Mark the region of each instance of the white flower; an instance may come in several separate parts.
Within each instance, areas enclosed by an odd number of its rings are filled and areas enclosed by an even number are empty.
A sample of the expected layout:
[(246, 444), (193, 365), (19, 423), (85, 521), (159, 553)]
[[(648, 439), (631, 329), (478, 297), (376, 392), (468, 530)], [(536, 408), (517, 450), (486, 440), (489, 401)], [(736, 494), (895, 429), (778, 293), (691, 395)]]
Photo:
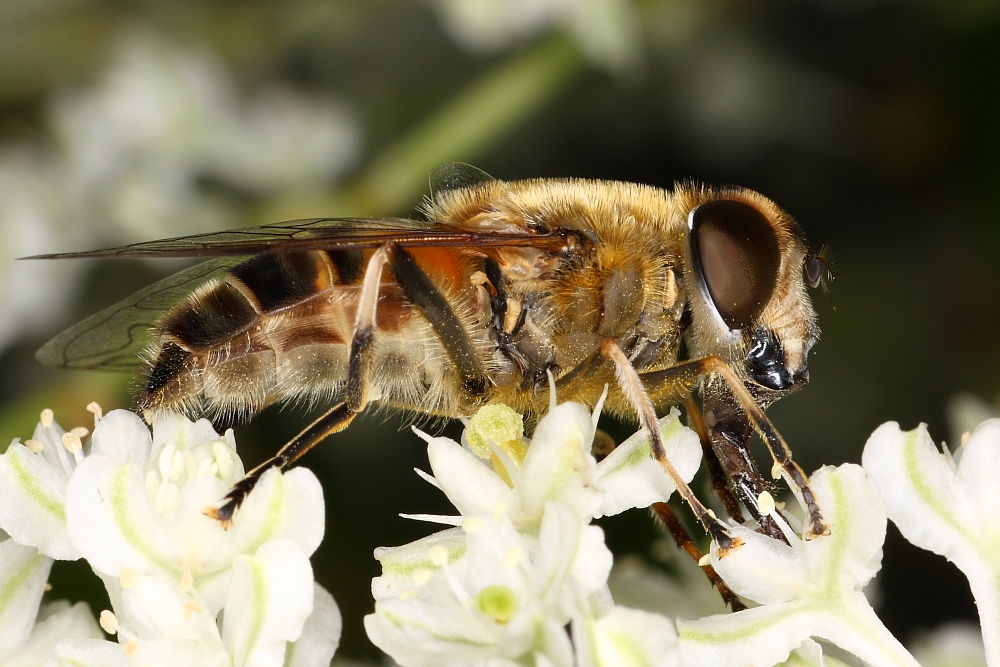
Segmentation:
[(987, 667), (986, 659), (982, 636), (979, 628), (970, 623), (952, 623), (939, 627), (924, 635), (912, 645), (912, 653), (923, 667)]
[[(444, 491), (462, 514), (457, 517), (415, 515), (419, 518), (458, 526), (404, 546), (376, 551), (384, 573), (372, 582), (377, 612), (365, 619), (371, 640), (403, 665), (472, 664), (600, 665), (620, 663), (627, 658), (665, 665), (676, 664), (675, 633), (669, 620), (656, 614), (614, 607), (605, 585), (612, 561), (600, 528), (587, 525), (594, 516), (666, 500), (674, 489), (665, 472), (650, 457), (648, 441), (638, 436), (629, 440), (598, 465), (590, 452), (598, 417), (579, 403), (566, 403), (553, 407), (538, 424), (529, 446), (522, 439), (521, 417), (509, 409), (492, 406), (474, 416), (463, 437), (468, 449), (446, 438), (426, 438), (434, 477), (424, 476)], [(660, 421), (670, 456), (676, 455), (687, 479), (694, 475), (702, 455), (697, 437), (679, 425), (676, 412)], [(575, 656), (564, 627), (571, 621), (578, 642), (588, 642)]]
[(573, 35), (588, 58), (596, 64), (617, 72), (622, 72), (637, 66), (639, 61), (640, 23), (629, 0), (433, 0), (444, 25), (456, 40), (471, 52), (492, 53), (532, 37), (551, 28), (563, 28)]
[[(490, 516), (498, 506), (504, 506), (518, 530), (536, 530), (547, 502), (557, 500), (574, 509), (581, 518), (589, 519), (667, 500), (675, 489), (670, 477), (651, 457), (648, 439), (639, 433), (628, 439), (600, 463), (596, 463), (591, 453), (597, 414), (592, 415), (582, 404), (567, 402), (554, 407), (539, 422), (527, 450), (490, 441), (493, 469), (471, 452), (448, 438), (428, 438), (428, 457), (435, 476), (430, 480), (443, 490), (462, 516)], [(673, 410), (660, 423), (668, 456), (685, 480), (690, 482), (700, 465), (701, 451), (697, 435), (679, 423), (678, 412)], [(458, 525), (460, 517), (420, 517)], [(511, 410), (509, 418), (520, 424), (521, 417)], [(477, 424), (474, 416), (469, 429)]]
[(12, 539), (4, 539), (0, 544), (0, 663), (7, 667), (31, 667), (42, 664), (46, 659), (54, 657), (54, 647), (58, 641), (73, 638), (97, 638), (102, 635), (86, 603), (80, 603), (72, 606), (64, 600), (39, 608), (53, 560), (40, 554), (35, 548), (18, 544)]
[(403, 666), (428, 666), (454, 662), (471, 663), (501, 658), (503, 665), (522, 660), (544, 660), (559, 666), (572, 664), (572, 650), (564, 626), (604, 586), (611, 564), (611, 555), (603, 543), (603, 531), (588, 525), (567, 506), (554, 500), (546, 505), (537, 539), (519, 534), (508, 516), (466, 519), (464, 533), (453, 529), (400, 548), (379, 550), (376, 554), (383, 566), (383, 576), (372, 581), (377, 611), (364, 620), (371, 640)]
[(573, 621), (574, 641), (580, 667), (674, 667), (680, 664), (677, 648), (677, 634), (672, 624), (666, 617), (645, 611), (616, 606), (604, 617)]
[(717, 545), (712, 548), (712, 565), (735, 592), (763, 605), (728, 615), (712, 616), (694, 621), (678, 620), (683, 664), (693, 667), (701, 665), (771, 665), (781, 661), (810, 637), (823, 638), (873, 665), (918, 665), (885, 627), (871, 608), (862, 590), (880, 568), (886, 521), (876, 486), (861, 467), (847, 464), (837, 468), (823, 467), (811, 477), (811, 483), (832, 532), (807, 541), (791, 531), (776, 512), (771, 515), (784, 527), (790, 546), (735, 524), (729, 530), (745, 544), (719, 559)]
[(154, 576), (142, 576), (122, 591), (121, 608), (122, 617), (108, 616), (109, 629), (118, 634), (120, 645), (109, 642), (77, 642), (60, 647), (59, 657), (67, 663), (83, 667), (104, 667), (108, 655), (115, 655), (119, 664), (131, 667), (174, 667), (180, 664), (201, 667), (327, 667), (337, 646), (341, 625), (339, 612), (330, 594), (313, 582), (308, 560), (293, 543), (273, 539), (251, 556), (240, 556), (234, 564), (232, 585), (221, 614), (212, 612), (195, 589), (182, 591), (173, 583)]
[[(75, 560), (81, 556), (69, 538), (66, 522), (65, 502), (68, 479), (84, 456), (81, 435), (86, 435), (86, 429), (75, 430), (68, 435), (55, 420), (51, 410), (45, 410), (31, 439), (24, 444), (14, 440), (0, 459), (0, 487), (4, 494), (0, 507), (0, 527), (21, 544), (33, 546), (52, 559)], [(102, 441), (98, 439), (98, 450)]]
[(229, 530), (203, 512), (218, 502), (244, 473), (230, 432), (220, 438), (205, 419), (193, 424), (179, 415), (168, 415), (155, 420), (153, 439), (140, 419), (127, 411), (112, 411), (95, 427), (93, 451), (72, 474), (66, 494), (66, 511), (69, 533), (74, 545), (105, 580), (114, 600), (116, 579), (124, 586), (133, 576), (155, 573), (176, 583), (186, 580), (201, 592), (209, 609), (216, 612), (225, 600), (234, 559), (243, 554), (253, 554), (269, 540), (290, 539), (306, 557), (318, 547), (324, 531), (323, 491), (312, 472), (300, 467), (282, 475), (277, 469), (266, 473), (242, 506)]
[(884, 424), (872, 434), (864, 450), (863, 465), (876, 481), (888, 514), (905, 538), (917, 546), (944, 556), (956, 564), (967, 576), (978, 607), (988, 663), (1000, 666), (1000, 596), (995, 583), (1000, 579), (1000, 419), (989, 419), (981, 424), (954, 456), (938, 450), (923, 425), (912, 431), (902, 432), (895, 422)]
[(94, 88), (63, 92), (53, 102), (50, 114), (54, 131), (65, 150), (67, 189), (80, 208), (75, 214), (96, 224), (103, 215), (131, 238), (146, 240), (151, 237), (199, 232), (236, 225), (232, 199), (212, 194), (197, 184), (206, 176), (251, 194), (275, 196), (294, 189), (316, 188), (337, 177), (357, 159), (361, 141), (354, 120), (332, 100), (307, 97), (286, 88), (273, 88), (243, 100), (233, 79), (219, 58), (207, 50), (176, 45), (150, 29), (127, 32), (116, 50), (114, 63)]

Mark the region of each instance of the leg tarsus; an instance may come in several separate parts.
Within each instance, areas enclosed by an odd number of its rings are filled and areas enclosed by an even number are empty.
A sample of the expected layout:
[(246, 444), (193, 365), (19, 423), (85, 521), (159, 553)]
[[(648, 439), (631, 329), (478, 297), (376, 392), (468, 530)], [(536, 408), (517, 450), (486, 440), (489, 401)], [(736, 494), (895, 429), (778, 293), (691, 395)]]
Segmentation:
[(711, 565), (701, 565), (703, 554), (698, 548), (687, 530), (673, 511), (666, 503), (659, 502), (650, 506), (653, 514), (671, 534), (678, 546), (696, 562), (719, 592), (724, 601), (733, 612), (745, 610), (747, 608), (738, 597), (721, 578)]
[(244, 478), (234, 484), (232, 489), (223, 499), (219, 506), (206, 509), (205, 514), (221, 522), (226, 529), (232, 524), (233, 515), (266, 472), (272, 468), (283, 469), (295, 461), (328, 436), (342, 430), (348, 426), (357, 414), (345, 403), (340, 403), (322, 415), (280, 449), (276, 455), (265, 461), (246, 474)]

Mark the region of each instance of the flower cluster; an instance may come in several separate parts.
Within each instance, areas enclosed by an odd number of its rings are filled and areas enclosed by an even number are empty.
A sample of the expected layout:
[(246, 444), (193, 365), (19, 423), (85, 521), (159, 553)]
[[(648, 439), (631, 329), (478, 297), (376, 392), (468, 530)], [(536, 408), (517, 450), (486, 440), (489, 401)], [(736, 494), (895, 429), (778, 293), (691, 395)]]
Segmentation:
[[(214, 665), (323, 667), (330, 662), (339, 638), (341, 616), (331, 596), (314, 582), (309, 559), (325, 532), (323, 496), (318, 481), (306, 468), (265, 474), (228, 531), (203, 511), (217, 502), (244, 473), (231, 430), (220, 437), (206, 420), (193, 423), (178, 415), (166, 415), (154, 421), (152, 434), (136, 415), (120, 410), (103, 416), (94, 404), (95, 424), (92, 437), (84, 445), (87, 429), (62, 430), (47, 410), (30, 441), (13, 443), (0, 458), (0, 483), (5, 501), (0, 507), (0, 526), (11, 537), (0, 545), (0, 585), (14, 622), (0, 625), (0, 661), (8, 664), (84, 665), (103, 666)], [(105, 641), (87, 607), (53, 603), (37, 611), (53, 559), (71, 560), (83, 557), (106, 585), (113, 609), (101, 612), (99, 625), (118, 642)]]
[(572, 35), (584, 53), (594, 64), (620, 74), (636, 67), (640, 61), (641, 26), (637, 13), (630, 0), (434, 0), (433, 4), (437, 9), (445, 27), (462, 46), (473, 52), (490, 53), (535, 36), (551, 28), (560, 28)]
[[(521, 417), (503, 406), (488, 407), (475, 416), (466, 431), (465, 447), (449, 439), (425, 437), (433, 475), (420, 474), (444, 492), (460, 513), (456, 516), (412, 516), (454, 527), (406, 545), (376, 551), (384, 573), (372, 582), (377, 610), (365, 620), (371, 640), (404, 667), (446, 664), (545, 664), (558, 665), (677, 664), (676, 634), (670, 620), (657, 614), (615, 606), (606, 587), (612, 561), (601, 528), (589, 524), (594, 517), (666, 500), (675, 488), (667, 475), (650, 457), (648, 439), (635, 435), (598, 464), (590, 452), (597, 420), (579, 403), (555, 405), (539, 423), (529, 444), (521, 435)], [(680, 425), (676, 411), (660, 422), (671, 460), (687, 480), (698, 470), (701, 454), (696, 434)]]
[[(188, 49), (152, 30), (130, 26), (110, 48), (114, 58), (93, 86), (62, 89), (45, 103), (46, 135), (53, 140), (0, 144), (0, 232), (9, 244), (0, 262), (0, 349), (26, 331), (49, 333), (84, 266), (78, 263), (13, 262), (14, 257), (62, 251), (73, 251), (103, 243), (123, 243), (245, 225), (241, 210), (247, 196), (275, 198), (325, 188), (360, 158), (362, 140), (357, 120), (340, 104), (326, 96), (301, 94), (285, 86), (266, 87), (252, 95), (243, 95), (221, 58), (208, 49)], [(207, 180), (222, 187), (203, 187)]]

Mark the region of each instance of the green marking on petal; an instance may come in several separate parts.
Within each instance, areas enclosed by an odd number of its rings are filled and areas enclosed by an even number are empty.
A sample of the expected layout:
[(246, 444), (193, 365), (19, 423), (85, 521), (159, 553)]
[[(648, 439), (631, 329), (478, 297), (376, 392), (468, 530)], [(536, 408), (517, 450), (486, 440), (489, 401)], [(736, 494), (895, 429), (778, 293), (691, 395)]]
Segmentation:
[(138, 551), (145, 557), (168, 570), (173, 570), (172, 566), (160, 558), (156, 551), (142, 539), (140, 530), (129, 521), (128, 512), (129, 501), (126, 486), (126, 480), (128, 472), (128, 465), (119, 465), (111, 482), (109, 498), (114, 524), (118, 527), (125, 541)]
[(476, 642), (464, 637), (440, 634), (431, 629), (428, 625), (414, 622), (394, 614), (388, 611), (376, 609), (376, 613), (387, 620), (399, 629), (399, 627), (408, 626), (423, 631), (437, 640), (477, 647), (488, 647), (494, 645), (486, 642)]
[(798, 605), (782, 613), (777, 613), (755, 622), (746, 624), (734, 629), (718, 630), (704, 629), (698, 630), (686, 625), (678, 624), (679, 637), (686, 641), (707, 644), (715, 644), (730, 643), (750, 639), (754, 635), (781, 623), (793, 616), (806, 611), (806, 605)]
[(286, 481), (284, 475), (279, 473), (276, 477), (276, 486), (275, 491), (265, 511), (263, 519), (259, 522), (260, 530), (257, 539), (247, 548), (246, 553), (253, 553), (266, 542), (273, 538), (282, 519), (284, 514), (286, 494)]
[(248, 642), (245, 655), (249, 656), (252, 652), (254, 645), (260, 636), (265, 623), (268, 599), (267, 580), (261, 563), (255, 558), (247, 558), (251, 574), (253, 591), (253, 612), (251, 624), (251, 630), (248, 636)]
[(3, 587), (0, 591), (0, 614), (4, 613), (11, 601), (30, 577), (30, 576), (40, 565), (45, 557), (39, 554), (32, 558), (21, 568), (17, 571), (8, 579), (4, 583)]
[(615, 664), (621, 664), (639, 667), (650, 666), (653, 664), (640, 646), (636, 643), (634, 638), (626, 633), (616, 632), (606, 632), (605, 636), (614, 647), (619, 657)]
[(908, 479), (919, 497), (930, 510), (969, 541), (975, 544), (979, 540), (954, 520), (947, 508), (936, 496), (933, 488), (924, 476), (920, 468), (918, 453), (919, 431), (916, 429), (905, 434), (907, 437), (903, 445), (903, 463)]
[[(634, 449), (613, 468), (608, 469), (603, 475), (607, 475), (628, 468), (642, 464), (652, 456), (649, 440), (648, 436), (642, 441), (642, 445)], [(662, 437), (664, 441), (670, 440), (682, 426), (678, 419), (670, 419), (661, 428)]]
[(506, 625), (516, 613), (518, 608), (518, 601), (516, 595), (509, 587), (501, 585), (491, 585), (481, 590), (476, 597), (476, 603), (479, 610), (500, 625)]
[(45, 511), (52, 515), (62, 523), (66, 522), (65, 509), (60, 501), (45, 493), (43, 489), (38, 485), (19, 457), (11, 454), (7, 458), (18, 482), (30, 498)]
[[(383, 574), (389, 574), (408, 575), (415, 570), (423, 568), (435, 570), (440, 569), (428, 559), (416, 561), (409, 561), (397, 564), (391, 561), (381, 561)], [(458, 560), (464, 556), (467, 548), (463, 545), (453, 551), (449, 551), (447, 561), (450, 564)]]

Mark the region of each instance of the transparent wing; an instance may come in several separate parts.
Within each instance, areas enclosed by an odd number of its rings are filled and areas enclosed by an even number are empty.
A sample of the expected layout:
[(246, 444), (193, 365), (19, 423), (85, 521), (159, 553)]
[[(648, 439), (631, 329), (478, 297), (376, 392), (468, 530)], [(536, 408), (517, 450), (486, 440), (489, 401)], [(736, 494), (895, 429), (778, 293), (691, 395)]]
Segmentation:
[(57, 336), (37, 352), (36, 359), (48, 365), (73, 369), (132, 370), (140, 364), (139, 355), (150, 340), (150, 331), (162, 313), (178, 303), (199, 286), (214, 278), (222, 279), (228, 270), (251, 255), (266, 252), (376, 248), (390, 242), (405, 246), (447, 246), (456, 247), (527, 246), (559, 248), (566, 242), (561, 231), (546, 233), (503, 233), (471, 231), (439, 223), (397, 218), (318, 218), (291, 221), (255, 227), (146, 242), (110, 249), (37, 256), (28, 259), (196, 257), (216, 257), (158, 282), (83, 321)]
[(140, 354), (151, 340), (151, 330), (162, 313), (178, 303), (199, 286), (214, 278), (222, 279), (230, 268), (242, 261), (244, 257), (222, 257), (201, 263), (161, 280), (84, 320), (56, 336), (36, 353), (36, 359), (47, 365), (72, 369), (87, 369), (117, 371), (132, 371), (141, 365)]
[(316, 218), (290, 221), (260, 226), (138, 243), (111, 249), (34, 256), (27, 259), (117, 258), (242, 256), (266, 252), (286, 252), (312, 250), (334, 250), (344, 248), (374, 248), (389, 242), (405, 246), (465, 246), (546, 245), (554, 236), (529, 232), (513, 234), (471, 231), (438, 223), (398, 218)]

